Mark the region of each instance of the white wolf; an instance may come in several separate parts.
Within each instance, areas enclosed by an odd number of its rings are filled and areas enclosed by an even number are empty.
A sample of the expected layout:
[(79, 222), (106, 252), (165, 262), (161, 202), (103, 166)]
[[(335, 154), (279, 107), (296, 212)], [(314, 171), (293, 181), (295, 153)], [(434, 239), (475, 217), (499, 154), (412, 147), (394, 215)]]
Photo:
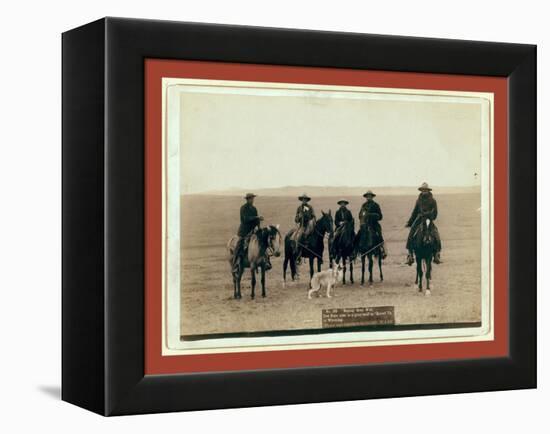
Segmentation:
[(327, 286), (327, 297), (331, 298), (330, 292), (332, 287), (337, 283), (342, 281), (343, 273), (343, 268), (338, 262), (335, 268), (331, 268), (327, 270), (315, 273), (311, 280), (311, 288), (308, 292), (308, 299), (311, 299), (311, 297), (314, 292), (318, 293), (322, 286)]

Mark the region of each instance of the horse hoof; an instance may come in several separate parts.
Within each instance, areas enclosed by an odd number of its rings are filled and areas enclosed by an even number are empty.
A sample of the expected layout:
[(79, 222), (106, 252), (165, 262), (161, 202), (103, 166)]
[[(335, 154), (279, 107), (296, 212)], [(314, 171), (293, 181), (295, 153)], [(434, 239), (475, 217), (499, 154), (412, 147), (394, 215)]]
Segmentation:
[(256, 297), (253, 295), (251, 295), (251, 299), (254, 299)]
[(425, 296), (430, 296), (431, 294), (431, 292), (428, 288), (425, 293)]
[(264, 294), (262, 294), (262, 298), (265, 298), (267, 296)]

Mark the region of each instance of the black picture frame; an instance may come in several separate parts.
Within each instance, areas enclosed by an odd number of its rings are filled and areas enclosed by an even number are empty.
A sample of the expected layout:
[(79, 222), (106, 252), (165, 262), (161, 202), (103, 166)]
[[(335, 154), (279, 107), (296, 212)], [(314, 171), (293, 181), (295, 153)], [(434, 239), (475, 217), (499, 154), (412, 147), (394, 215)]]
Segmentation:
[[(253, 406), (529, 388), (536, 387), (536, 46), (530, 45), (294, 30), (113, 18), (105, 18), (62, 34), (63, 197), (62, 346), (62, 399), (103, 415), (112, 415)], [(144, 375), (144, 58), (182, 59), (249, 63), (475, 75), (507, 77), (509, 89), (509, 356), (502, 358), (440, 361), (173, 375)]]

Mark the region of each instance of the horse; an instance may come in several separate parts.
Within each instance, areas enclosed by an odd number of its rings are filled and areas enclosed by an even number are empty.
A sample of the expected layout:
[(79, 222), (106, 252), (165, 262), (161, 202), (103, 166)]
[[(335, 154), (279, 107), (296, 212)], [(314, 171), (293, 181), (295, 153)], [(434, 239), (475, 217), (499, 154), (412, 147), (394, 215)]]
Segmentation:
[[(262, 297), (266, 297), (265, 278), (266, 266), (271, 256), (280, 257), (281, 236), (279, 229), (279, 225), (270, 225), (262, 228), (259, 228), (250, 235), (248, 246), (245, 257), (241, 259), (240, 264), (235, 271), (232, 266), (232, 272), (234, 288), (234, 299), (241, 299), (241, 279), (246, 267), (251, 269), (251, 298), (255, 299), (256, 272), (259, 267), (261, 274), (260, 278), (262, 289)], [(229, 241), (227, 245), (229, 256), (229, 261), (231, 265), (233, 264), (233, 256), (238, 237), (234, 235)]]
[(338, 227), (335, 232), (332, 247), (331, 261), (333, 260), (338, 263), (342, 262), (343, 274), (342, 283), (346, 285), (346, 260), (349, 260), (350, 282), (354, 284), (353, 271), (353, 261), (355, 258), (355, 236), (354, 225), (352, 221), (344, 221), (341, 226)]
[(413, 235), (414, 245), (413, 251), (416, 259), (416, 275), (415, 284), (418, 284), (419, 292), (422, 292), (423, 288), (422, 281), (424, 273), (423, 263), (425, 267), (426, 287), (426, 295), (431, 295), (430, 285), (432, 266), (432, 262), (435, 250), (435, 240), (432, 233), (431, 226), (433, 223), (428, 217), (422, 217), (422, 220), (416, 229), (416, 233)]
[(380, 281), (383, 281), (382, 262), (382, 252), (381, 247), (383, 243), (373, 227), (369, 224), (363, 224), (356, 236), (355, 243), (355, 254), (360, 256), (362, 269), (361, 280), (361, 286), (364, 286), (365, 280), (365, 257), (368, 257), (369, 285), (370, 287), (373, 282), (373, 276), (372, 272), (373, 268), (373, 258), (377, 258), (378, 262)]
[[(288, 265), (290, 264), (291, 276), (293, 282), (297, 276), (297, 260), (300, 255), (305, 258), (309, 258), (310, 274), (310, 280), (314, 273), (314, 260), (317, 259), (317, 272), (321, 271), (321, 264), (323, 263), (324, 243), (325, 234), (329, 234), (329, 252), (330, 254), (334, 231), (333, 227), (334, 225), (331, 210), (326, 213), (322, 211), (322, 217), (314, 223), (313, 229), (303, 242), (296, 241), (293, 236), (297, 228), (292, 229), (285, 235), (285, 247), (284, 251), (285, 255), (283, 265), (283, 287), (286, 283), (286, 274)], [(329, 262), (332, 264), (332, 257)]]

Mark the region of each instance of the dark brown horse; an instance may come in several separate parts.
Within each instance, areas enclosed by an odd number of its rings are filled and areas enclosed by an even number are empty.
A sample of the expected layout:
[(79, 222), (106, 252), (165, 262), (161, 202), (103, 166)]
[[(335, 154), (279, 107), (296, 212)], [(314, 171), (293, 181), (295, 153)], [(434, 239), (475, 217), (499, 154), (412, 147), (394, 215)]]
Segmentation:
[(301, 242), (295, 239), (294, 234), (297, 228), (291, 229), (285, 237), (285, 256), (283, 264), (283, 285), (286, 285), (286, 274), (288, 265), (290, 265), (291, 277), (293, 281), (297, 278), (297, 259), (300, 257), (309, 259), (310, 280), (314, 273), (314, 260), (317, 259), (317, 271), (321, 271), (321, 267), (323, 262), (324, 244), (324, 237), (328, 233), (329, 251), (330, 254), (334, 231), (334, 227), (333, 218), (330, 210), (326, 213), (322, 211), (322, 217), (315, 222), (313, 229), (309, 235)]
[(361, 285), (363, 286), (365, 282), (365, 264), (366, 258), (368, 258), (369, 286), (373, 284), (373, 273), (372, 275), (374, 259), (377, 257), (379, 269), (380, 281), (383, 281), (382, 262), (382, 252), (381, 248), (383, 243), (376, 231), (370, 224), (363, 224), (356, 236), (355, 245), (355, 253), (360, 257), (362, 269), (361, 280)]
[[(241, 279), (246, 267), (251, 269), (251, 297), (253, 300), (255, 296), (256, 276), (256, 271), (260, 268), (261, 275), (262, 297), (266, 297), (265, 278), (266, 266), (271, 256), (280, 257), (281, 236), (279, 230), (279, 225), (275, 226), (270, 225), (266, 227), (256, 230), (250, 237), (246, 254), (242, 259), (238, 267), (232, 271), (234, 287), (234, 299), (241, 299)], [(228, 249), (230, 264), (233, 264), (233, 256), (237, 238), (235, 235), (228, 243), (227, 247)]]
[(432, 266), (432, 262), (435, 251), (435, 240), (431, 229), (432, 221), (426, 217), (422, 217), (421, 223), (417, 226), (415, 234), (413, 234), (414, 245), (413, 249), (416, 261), (416, 275), (415, 284), (418, 284), (419, 292), (422, 292), (423, 288), (423, 284), (422, 282), (424, 274), (426, 278), (426, 295), (431, 295), (430, 285)]
[(331, 261), (333, 260), (337, 263), (341, 263), (343, 270), (343, 275), (342, 284), (346, 283), (346, 268), (347, 261), (349, 261), (350, 281), (353, 285), (354, 281), (353, 274), (353, 261), (355, 258), (355, 236), (354, 226), (352, 221), (344, 221), (336, 230), (334, 236), (334, 240), (332, 244), (331, 255)]

